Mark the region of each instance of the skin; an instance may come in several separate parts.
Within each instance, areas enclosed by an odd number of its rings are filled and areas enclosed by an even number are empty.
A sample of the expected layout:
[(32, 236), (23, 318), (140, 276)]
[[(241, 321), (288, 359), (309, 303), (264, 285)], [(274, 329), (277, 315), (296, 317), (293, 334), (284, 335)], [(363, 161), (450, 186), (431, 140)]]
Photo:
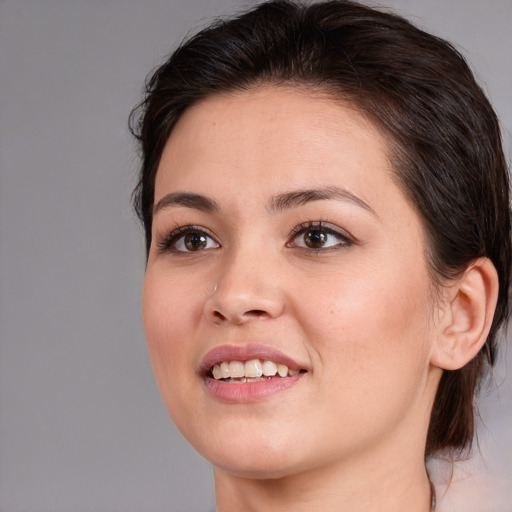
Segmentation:
[[(430, 360), (439, 356), (440, 300), (435, 298), (425, 258), (425, 237), (420, 219), (393, 180), (384, 138), (369, 121), (350, 108), (317, 93), (296, 88), (269, 86), (261, 89), (211, 97), (187, 110), (174, 129), (162, 155), (155, 186), (155, 205), (169, 193), (186, 192), (207, 196), (219, 206), (215, 212), (185, 204), (170, 204), (155, 211), (151, 246), (143, 292), (143, 319), (154, 373), (165, 404), (176, 425), (193, 446), (214, 465), (218, 512), (288, 510), (428, 512), (431, 494), (424, 465), (424, 448), (430, 413), (441, 372)], [(256, 343), (276, 348), (308, 370), (291, 388), (250, 403), (231, 404), (211, 397), (198, 370), (204, 356), (216, 346)], [(320, 199), (273, 209), (269, 206), (275, 197), (294, 190), (335, 188), (346, 190), (353, 196)], [(187, 252), (179, 236), (162, 248), (172, 231), (187, 224), (202, 228), (209, 244), (203, 249)], [(328, 234), (326, 246), (318, 250), (307, 247), (304, 233), (291, 233), (301, 223), (318, 222), (343, 236)]]

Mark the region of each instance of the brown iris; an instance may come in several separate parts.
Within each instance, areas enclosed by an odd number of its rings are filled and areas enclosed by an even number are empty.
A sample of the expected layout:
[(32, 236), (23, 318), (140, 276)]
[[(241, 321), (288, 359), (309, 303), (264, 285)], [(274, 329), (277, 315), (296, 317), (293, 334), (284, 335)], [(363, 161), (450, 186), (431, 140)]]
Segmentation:
[(310, 248), (322, 248), (327, 241), (327, 235), (324, 231), (320, 230), (310, 230), (304, 234), (305, 245)]
[(197, 251), (202, 249), (206, 247), (207, 243), (207, 239), (204, 235), (197, 233), (190, 233), (185, 236), (184, 241), (185, 247), (190, 251)]

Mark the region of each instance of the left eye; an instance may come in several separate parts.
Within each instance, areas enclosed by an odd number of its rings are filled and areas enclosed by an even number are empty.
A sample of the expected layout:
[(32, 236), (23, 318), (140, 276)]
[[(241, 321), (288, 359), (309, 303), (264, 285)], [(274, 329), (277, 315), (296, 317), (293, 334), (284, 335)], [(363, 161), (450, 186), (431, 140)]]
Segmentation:
[(350, 244), (351, 242), (348, 238), (332, 229), (322, 226), (312, 226), (302, 228), (294, 236), (292, 240), (292, 246), (310, 249), (323, 249), (346, 245)]
[(219, 247), (219, 244), (204, 232), (196, 231), (191, 231), (176, 237), (173, 242), (174, 250), (178, 252), (198, 252), (207, 249)]

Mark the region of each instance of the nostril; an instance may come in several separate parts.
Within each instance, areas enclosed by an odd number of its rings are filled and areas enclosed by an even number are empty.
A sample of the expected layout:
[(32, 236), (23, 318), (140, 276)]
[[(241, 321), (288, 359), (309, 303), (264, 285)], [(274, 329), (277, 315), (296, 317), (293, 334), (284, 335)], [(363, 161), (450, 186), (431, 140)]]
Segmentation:
[(235, 314), (231, 315), (226, 315), (217, 310), (211, 311), (211, 320), (217, 323), (232, 322), (236, 324), (243, 323), (251, 319), (255, 319), (263, 317), (269, 314), (263, 310), (254, 309), (243, 312), (241, 315)]
[(244, 313), (245, 316), (249, 316), (258, 317), (263, 316), (267, 313), (265, 311), (261, 310), (251, 310)]
[(223, 314), (218, 311), (214, 311), (213, 314), (216, 320), (225, 320), (226, 318)]

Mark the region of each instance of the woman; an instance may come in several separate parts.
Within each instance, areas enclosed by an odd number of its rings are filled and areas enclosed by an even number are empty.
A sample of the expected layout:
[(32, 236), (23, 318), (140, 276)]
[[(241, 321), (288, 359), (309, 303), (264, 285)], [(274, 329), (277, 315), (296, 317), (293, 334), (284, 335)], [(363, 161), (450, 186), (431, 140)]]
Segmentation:
[(253, 510), (435, 511), (436, 501), (424, 460), (441, 452), (456, 456), (470, 447), (474, 429), (473, 393), (495, 359), (497, 333), (506, 316), (510, 265), (510, 221), (507, 173), (496, 116), (461, 56), (447, 43), (421, 31), (399, 17), (350, 2), (326, 2), (307, 6), (278, 0), (261, 5), (236, 18), (213, 25), (184, 43), (149, 79), (146, 100), (136, 112), (143, 162), (134, 203), (145, 227), (148, 258), (143, 295), (143, 318), (152, 364), (165, 405), (180, 431), (214, 467), (218, 511)]

